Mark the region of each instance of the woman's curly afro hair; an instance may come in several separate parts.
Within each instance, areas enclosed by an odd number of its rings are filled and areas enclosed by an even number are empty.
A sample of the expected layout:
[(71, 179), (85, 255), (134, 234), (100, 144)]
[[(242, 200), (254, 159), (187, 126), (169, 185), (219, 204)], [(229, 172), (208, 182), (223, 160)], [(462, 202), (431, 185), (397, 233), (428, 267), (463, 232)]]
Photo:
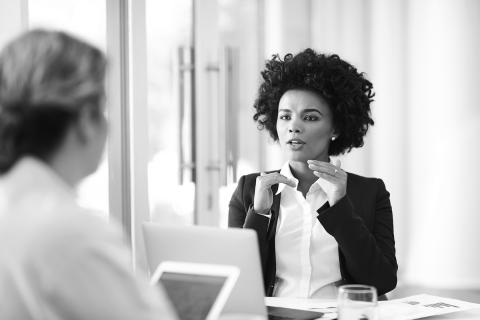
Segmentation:
[(370, 115), (370, 105), (374, 96), (372, 83), (366, 79), (363, 73), (359, 73), (356, 68), (336, 55), (317, 54), (313, 49), (307, 49), (295, 55), (287, 54), (282, 60), (278, 54), (274, 55), (271, 60), (267, 60), (265, 69), (261, 73), (263, 80), (259, 88), (258, 95), (254, 105), (256, 112), (252, 118), (258, 123), (259, 129), (266, 129), (274, 140), (278, 141), (278, 135), (276, 129), (276, 124), (278, 113), (278, 106), (280, 99), (285, 92), (292, 89), (308, 90), (319, 94), (328, 103), (333, 115), (333, 124), (338, 137), (330, 143), (329, 155), (338, 155), (349, 151), (353, 148), (364, 146), (363, 138), (366, 134), (369, 126), (375, 124)]

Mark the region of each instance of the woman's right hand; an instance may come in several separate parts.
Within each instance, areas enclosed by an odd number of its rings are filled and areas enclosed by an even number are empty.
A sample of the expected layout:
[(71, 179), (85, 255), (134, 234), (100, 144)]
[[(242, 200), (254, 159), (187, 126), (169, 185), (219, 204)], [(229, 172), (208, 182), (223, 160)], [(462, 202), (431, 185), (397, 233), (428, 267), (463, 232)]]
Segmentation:
[(277, 172), (267, 174), (263, 173), (256, 178), (255, 192), (254, 199), (254, 206), (253, 208), (256, 213), (263, 214), (267, 214), (269, 211), (273, 203), (273, 193), (271, 187), (276, 184), (283, 183), (289, 186), (295, 188), (297, 184), (292, 180), (281, 174)]

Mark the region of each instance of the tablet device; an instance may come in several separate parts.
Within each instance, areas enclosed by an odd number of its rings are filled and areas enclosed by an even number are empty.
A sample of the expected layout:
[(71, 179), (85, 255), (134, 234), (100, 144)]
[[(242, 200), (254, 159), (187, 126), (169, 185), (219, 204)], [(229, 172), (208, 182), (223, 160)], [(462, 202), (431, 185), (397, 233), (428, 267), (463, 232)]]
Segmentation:
[(184, 320), (210, 320), (217, 319), (233, 288), (239, 274), (239, 268), (234, 266), (210, 264), (168, 261), (164, 261), (159, 264), (151, 279), (151, 284), (154, 285), (161, 283), (165, 291), (178, 315), (179, 319)]

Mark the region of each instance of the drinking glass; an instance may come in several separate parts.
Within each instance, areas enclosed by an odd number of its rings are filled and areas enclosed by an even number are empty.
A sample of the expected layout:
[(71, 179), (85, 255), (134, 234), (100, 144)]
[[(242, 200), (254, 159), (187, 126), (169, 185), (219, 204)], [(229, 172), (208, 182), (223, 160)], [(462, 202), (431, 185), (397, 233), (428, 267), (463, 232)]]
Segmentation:
[(339, 287), (337, 303), (338, 305), (338, 320), (376, 320), (377, 318), (376, 312), (377, 302), (377, 292), (375, 287), (364, 285), (344, 285)]

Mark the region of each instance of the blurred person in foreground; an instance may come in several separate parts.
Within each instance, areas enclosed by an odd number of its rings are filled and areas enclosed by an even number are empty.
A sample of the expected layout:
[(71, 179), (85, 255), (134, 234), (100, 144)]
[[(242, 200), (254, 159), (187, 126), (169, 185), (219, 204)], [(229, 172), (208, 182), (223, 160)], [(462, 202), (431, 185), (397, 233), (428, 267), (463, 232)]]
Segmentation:
[(337, 287), (342, 284), (363, 284), (375, 286), (380, 296), (395, 288), (397, 281), (397, 265), (395, 250), (392, 211), (388, 192), (380, 179), (363, 177), (343, 170), (338, 160), (334, 163), (330, 157), (342, 154), (354, 148), (363, 146), (363, 139), (373, 121), (370, 116), (370, 104), (373, 100), (372, 84), (353, 66), (335, 55), (319, 54), (309, 48), (295, 55), (287, 54), (282, 60), (277, 54), (267, 61), (256, 102), (254, 119), (261, 129), (265, 128), (273, 139), (278, 142), (287, 161), (279, 171), (251, 174), (241, 177), (229, 204), (229, 227), (252, 228), (258, 233), (266, 296), (306, 298), (334, 298), (337, 294)]
[(107, 123), (104, 115), (106, 59), (100, 50), (63, 32), (32, 30), (11, 41), (0, 54), (0, 319), (175, 319), (172, 309), (162, 290), (149, 286), (145, 277), (135, 277), (131, 268), (131, 258), (119, 226), (107, 223), (77, 204), (74, 189), (82, 179), (96, 170), (103, 152), (107, 133)]

